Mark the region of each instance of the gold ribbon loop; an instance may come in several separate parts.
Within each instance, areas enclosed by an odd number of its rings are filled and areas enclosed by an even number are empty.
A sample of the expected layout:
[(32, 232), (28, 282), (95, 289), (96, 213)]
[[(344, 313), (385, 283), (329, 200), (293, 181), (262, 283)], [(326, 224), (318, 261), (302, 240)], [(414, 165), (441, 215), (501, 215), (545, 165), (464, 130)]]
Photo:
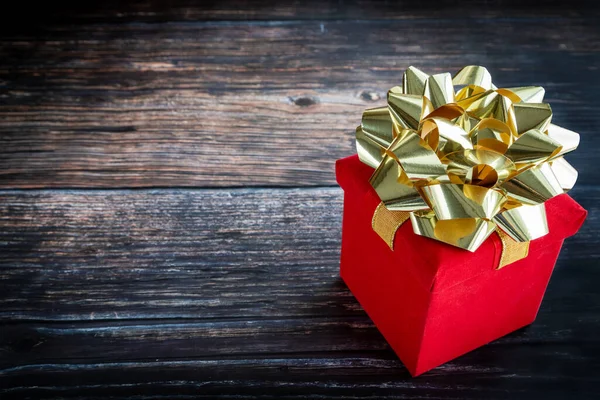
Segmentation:
[[(377, 207), (372, 218), (372, 228), (385, 242), (393, 252), (395, 235), (397, 231), (406, 221), (410, 219), (411, 213), (404, 211), (392, 211), (388, 210), (382, 201)], [(529, 248), (529, 242), (519, 242), (515, 240), (502, 230), (497, 228), (496, 231), (502, 243), (502, 250), (497, 270), (522, 259), (527, 256)]]

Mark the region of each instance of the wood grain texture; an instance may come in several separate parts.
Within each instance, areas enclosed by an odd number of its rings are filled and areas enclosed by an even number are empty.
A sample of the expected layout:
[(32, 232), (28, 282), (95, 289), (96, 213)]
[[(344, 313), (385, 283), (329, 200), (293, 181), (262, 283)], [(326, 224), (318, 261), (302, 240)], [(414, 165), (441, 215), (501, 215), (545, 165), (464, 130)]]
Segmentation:
[[(315, 313), (319, 303), (325, 315), (336, 315), (339, 304), (330, 297), (333, 284), (338, 275), (339, 249), (341, 210), (340, 190), (293, 190), (277, 192), (260, 190), (184, 191), (102, 191), (51, 193), (41, 192), (16, 192), (0, 198), (2, 221), (1, 234), (4, 289), (13, 294), (0, 304), (0, 319), (40, 319), (63, 320), (129, 318), (172, 318), (217, 317), (297, 316)], [(74, 286), (63, 292), (63, 283), (67, 281)], [(351, 295), (338, 287), (346, 298)]]
[[(469, 0), (458, 6), (452, 1), (284, 1), (92, 0), (84, 2), (15, 3), (0, 16), (0, 399), (188, 399), (192, 398), (331, 399), (595, 399), (600, 389), (599, 297), (600, 191), (597, 168), (600, 41), (598, 2), (571, 4), (560, 1)], [(569, 160), (581, 173), (573, 195), (591, 214), (578, 235), (566, 241), (536, 322), (413, 380), (338, 276), (342, 193), (335, 185), (333, 162), (354, 152), (353, 133), (363, 109), (383, 105), (387, 89), (399, 83), (403, 69), (412, 64), (432, 73), (455, 70), (466, 64), (485, 64), (501, 86), (544, 85), (558, 124), (582, 133), (582, 146)]]
[(0, 279), (4, 291), (0, 299), (0, 385), (2, 398), (98, 398), (107, 394), (119, 399), (136, 395), (172, 398), (199, 396), (290, 398), (297, 396), (399, 398), (489, 398), (559, 398), (575, 393), (581, 398), (592, 398), (599, 383), (598, 337), (588, 334), (600, 329), (597, 258), (600, 188), (580, 187), (573, 193), (591, 215), (579, 234), (566, 242), (536, 323), (456, 360), (420, 378), (412, 379), (338, 277), (341, 190), (334, 188), (306, 189), (23, 191), (0, 191)]
[(430, 72), (455, 71), (465, 64), (476, 63), (488, 66), (496, 81), (504, 86), (543, 85), (555, 113), (555, 122), (582, 133), (582, 144), (573, 163), (580, 171), (580, 184), (594, 183), (595, 148), (600, 144), (597, 101), (600, 35), (595, 18), (562, 18), (530, 19), (453, 19), (349, 21), (217, 22), (162, 24), (113, 24), (53, 25), (30, 31), (4, 34), (0, 47), (0, 164), (0, 188), (101, 187), (159, 187), (310, 186), (334, 185), (333, 160), (354, 153), (353, 132), (364, 109), (384, 104), (386, 89), (400, 82), (403, 69), (412, 64)]

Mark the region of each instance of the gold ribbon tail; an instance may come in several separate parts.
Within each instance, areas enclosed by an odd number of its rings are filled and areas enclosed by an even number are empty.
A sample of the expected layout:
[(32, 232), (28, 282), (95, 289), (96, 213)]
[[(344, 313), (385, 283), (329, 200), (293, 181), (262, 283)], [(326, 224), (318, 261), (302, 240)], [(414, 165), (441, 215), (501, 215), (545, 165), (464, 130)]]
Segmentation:
[(405, 211), (391, 211), (387, 209), (382, 201), (377, 207), (372, 218), (372, 229), (384, 240), (391, 250), (393, 250), (394, 240), (396, 232), (401, 225), (410, 218), (410, 213)]
[(498, 267), (496, 269), (498, 270), (508, 265), (527, 257), (529, 249), (529, 241), (525, 242), (519, 242), (510, 237), (510, 236), (500, 229), (495, 229), (501, 241), (502, 245), (502, 251)]

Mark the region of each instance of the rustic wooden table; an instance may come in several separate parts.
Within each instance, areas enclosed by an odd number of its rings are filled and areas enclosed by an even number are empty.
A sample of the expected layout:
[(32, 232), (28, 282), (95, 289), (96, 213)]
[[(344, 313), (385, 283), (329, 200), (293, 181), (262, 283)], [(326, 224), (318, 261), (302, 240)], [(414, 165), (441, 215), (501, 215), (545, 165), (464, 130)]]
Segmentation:
[[(4, 15), (0, 45), (0, 391), (1, 399), (50, 398), (229, 398), (510, 398), (597, 398), (600, 391), (600, 268), (599, 173), (600, 13), (596, 7), (573, 9), (554, 1), (540, 9), (525, 2), (507, 2), (493, 7), (471, 0), (457, 10), (448, 0), (436, 6), (396, 2), (327, 1), (303, 3), (224, 1), (193, 8), (188, 2), (109, 2), (79, 4), (75, 10), (53, 5)], [(485, 64), (503, 86), (543, 85), (555, 112), (554, 122), (581, 133), (581, 148), (568, 159), (581, 172), (572, 196), (591, 212), (579, 235), (566, 241), (536, 323), (413, 380), (338, 277), (342, 194), (334, 179), (334, 160), (354, 153), (353, 134), (363, 109), (384, 104), (386, 89), (400, 82), (402, 70), (412, 64), (432, 73), (457, 69), (465, 64)]]

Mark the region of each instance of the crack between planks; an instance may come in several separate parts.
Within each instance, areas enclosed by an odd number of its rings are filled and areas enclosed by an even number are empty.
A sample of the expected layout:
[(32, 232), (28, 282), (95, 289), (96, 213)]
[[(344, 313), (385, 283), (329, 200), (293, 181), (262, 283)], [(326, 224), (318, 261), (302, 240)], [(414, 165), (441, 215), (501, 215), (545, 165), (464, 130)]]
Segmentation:
[[(154, 21), (114, 20), (107, 22), (99, 22), (92, 19), (88, 21), (63, 19), (59, 18), (38, 28), (42, 30), (45, 29), (62, 31), (68, 28), (121, 26), (142, 27), (153, 27), (157, 25), (192, 27), (200, 26), (213, 27), (262, 26), (270, 27), (303, 25), (308, 23), (313, 24), (387, 24), (392, 23), (415, 24), (424, 24), (446, 22), (456, 22), (487, 23), (491, 20), (498, 22), (527, 22), (531, 23), (540, 22), (576, 21), (583, 20), (593, 22), (598, 20), (598, 9), (592, 8), (581, 12), (588, 15), (566, 16), (551, 15), (547, 16), (512, 16), (508, 17), (495, 15), (485, 16), (473, 16), (459, 17), (453, 16), (432, 18), (422, 11), (414, 11), (415, 15), (403, 18), (363, 18), (342, 18), (338, 17), (328, 18), (266, 19), (241, 20), (227, 19), (221, 20), (217, 19), (192, 21), (188, 20), (158, 20)], [(0, 42), (13, 40), (11, 38), (5, 39), (0, 36)]]
[(258, 315), (252, 316), (226, 317), (184, 317), (180, 316), (172, 318), (167, 317), (115, 318), (81, 319), (53, 319), (31, 318), (16, 319), (12, 317), (9, 319), (0, 319), (0, 326), (4, 326), (30, 324), (54, 324), (58, 325), (89, 324), (119, 323), (127, 326), (161, 324), (177, 324), (179, 320), (180, 323), (187, 324), (222, 323), (235, 322), (293, 321), (294, 320), (307, 320), (336, 319), (353, 320), (358, 318), (370, 321), (365, 315), (358, 315), (354, 313), (349, 314), (331, 315), (307, 315), (285, 316), (271, 316), (267, 317)]

